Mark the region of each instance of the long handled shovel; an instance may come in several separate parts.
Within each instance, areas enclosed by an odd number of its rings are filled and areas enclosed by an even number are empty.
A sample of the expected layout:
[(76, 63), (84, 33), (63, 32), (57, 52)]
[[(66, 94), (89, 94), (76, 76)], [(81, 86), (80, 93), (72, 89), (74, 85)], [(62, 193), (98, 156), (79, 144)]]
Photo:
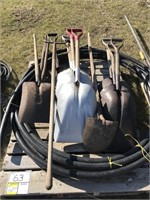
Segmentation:
[(51, 101), (50, 100), (50, 84), (45, 82), (42, 82), (41, 73), (38, 62), (37, 48), (36, 39), (35, 33), (33, 36), (34, 40), (34, 47), (35, 67), (35, 83), (34, 81), (24, 82), (22, 86), (22, 93), (19, 111), (18, 115), (20, 122), (28, 123), (32, 123), (39, 122), (48, 123), (49, 117), (49, 109), (47, 106), (47, 102)]
[(52, 162), (53, 146), (53, 139), (54, 123), (54, 109), (55, 93), (55, 81), (56, 65), (56, 45), (57, 35), (55, 34), (49, 34), (49, 37), (51, 37), (51, 42), (53, 37), (53, 46), (52, 63), (51, 80), (51, 92), (50, 109), (50, 115), (49, 120), (50, 118), (49, 127), (49, 132), (48, 147), (48, 151), (47, 166), (46, 183), (46, 188), (47, 190), (51, 189), (52, 185)]
[[(121, 48), (122, 44), (122, 39), (114, 38), (106, 38), (102, 40), (106, 47), (109, 51), (112, 56), (114, 56), (114, 59), (111, 59), (111, 62), (114, 62), (114, 79), (116, 80), (112, 81), (113, 80), (109, 79), (110, 84), (108, 86), (108, 80), (103, 80), (103, 87), (101, 91), (100, 92), (103, 109), (103, 113), (106, 118), (113, 120), (117, 120), (119, 123), (119, 125), (114, 138), (110, 146), (109, 147), (110, 149), (116, 152), (121, 152), (126, 151), (132, 147), (124, 136), (125, 132), (130, 132), (132, 135), (136, 128), (135, 123), (136, 116), (135, 115), (135, 105), (132, 98), (130, 89), (126, 82), (122, 80), (120, 73), (119, 54), (119, 49)], [(113, 50), (114, 54), (110, 52)]]
[(110, 67), (109, 71), (111, 72), (110, 74), (110, 78), (107, 78), (103, 79), (101, 84), (102, 86), (102, 88), (100, 92), (101, 99), (103, 110), (103, 114), (107, 119), (115, 121), (119, 121), (120, 119), (120, 99), (118, 98), (118, 94), (116, 90), (116, 77), (115, 64), (115, 60), (114, 53), (112, 52), (110, 47), (112, 38), (103, 38), (102, 41), (106, 48), (107, 56), (107, 60), (110, 59)]
[(92, 52), (90, 35), (88, 33), (88, 44), (89, 54), (90, 60), (91, 74), (93, 74), (94, 80), (95, 85), (94, 85), (96, 93), (97, 102), (97, 106), (98, 118), (91, 118), (91, 117), (87, 119), (85, 125), (83, 133), (83, 142), (85, 149), (89, 151), (89, 152), (96, 153), (104, 151), (110, 144), (112, 141), (116, 132), (117, 126), (118, 128), (118, 123), (117, 121), (113, 121), (107, 120), (105, 119), (102, 113), (102, 110), (101, 103), (98, 90), (97, 83), (95, 76), (95, 72), (93, 58)]
[[(71, 52), (72, 56), (72, 63), (75, 63), (75, 70), (70, 69), (70, 68), (58, 74), (57, 79), (56, 89), (57, 105), (57, 113), (56, 117), (54, 137), (55, 141), (60, 142), (83, 142), (83, 131), (86, 119), (95, 115), (96, 107), (96, 101), (95, 92), (92, 86), (92, 83), (88, 74), (79, 69), (79, 63), (79, 36), (82, 32), (82, 29), (67, 29), (67, 33), (70, 38), (70, 44), (72, 40)], [(74, 59), (75, 57), (74, 50), (74, 40), (76, 44), (76, 63)]]
[(136, 135), (136, 111), (135, 102), (132, 95), (131, 90), (129, 86), (125, 81), (121, 79), (120, 70), (119, 54), (119, 50), (122, 46), (122, 39), (112, 39), (111, 42), (111, 44), (115, 51), (115, 61), (116, 79), (116, 90), (119, 90), (120, 92), (121, 109), (120, 118), (120, 128), (124, 135), (127, 132), (135, 137)]

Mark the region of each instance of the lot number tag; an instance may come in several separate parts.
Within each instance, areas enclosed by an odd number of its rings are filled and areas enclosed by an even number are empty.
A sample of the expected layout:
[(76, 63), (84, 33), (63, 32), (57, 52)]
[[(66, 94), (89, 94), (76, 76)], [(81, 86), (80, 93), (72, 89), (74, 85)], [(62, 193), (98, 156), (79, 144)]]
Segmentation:
[(30, 177), (30, 172), (32, 171), (26, 171), (24, 172), (11, 172), (10, 175), (7, 186), (6, 194), (9, 195), (23, 194), (27, 194), (28, 192), (29, 183)]

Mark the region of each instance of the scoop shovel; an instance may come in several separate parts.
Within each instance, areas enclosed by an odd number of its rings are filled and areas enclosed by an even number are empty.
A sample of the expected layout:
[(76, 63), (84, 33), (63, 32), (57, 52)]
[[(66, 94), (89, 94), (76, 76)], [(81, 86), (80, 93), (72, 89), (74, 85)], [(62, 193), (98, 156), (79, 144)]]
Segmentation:
[(48, 123), (49, 119), (49, 108), (46, 103), (50, 101), (50, 83), (42, 82), (41, 79), (41, 75), (39, 67), (38, 60), (37, 49), (36, 38), (35, 34), (33, 35), (34, 41), (34, 45), (35, 65), (35, 82), (31, 81), (32, 82), (24, 82), (22, 86), (22, 93), (19, 111), (18, 115), (20, 122), (29, 123), (41, 122), (42, 123)]
[(105, 119), (102, 113), (102, 109), (99, 95), (97, 83), (95, 76), (95, 72), (93, 58), (92, 52), (90, 35), (88, 33), (88, 45), (90, 61), (91, 73), (94, 77), (94, 81), (95, 85), (94, 85), (96, 93), (97, 102), (97, 106), (98, 118), (93, 118), (91, 117), (87, 118), (84, 129), (83, 134), (83, 142), (85, 149), (92, 153), (99, 153), (103, 151), (109, 146), (113, 139), (116, 132), (117, 126), (118, 128), (118, 123), (117, 121), (113, 121), (107, 120)]
[[(83, 142), (82, 136), (85, 122), (88, 117), (92, 117), (95, 115), (96, 107), (96, 101), (95, 92), (92, 86), (92, 83), (89, 76), (84, 72), (80, 70), (79, 63), (79, 38), (82, 34), (82, 29), (78, 29), (72, 28), (74, 29), (67, 29), (67, 33), (70, 37), (70, 44), (72, 40), (71, 52), (73, 60), (71, 60), (73, 64), (73, 69), (75, 68), (75, 70), (69, 69), (65, 70), (57, 75), (57, 81), (56, 87), (57, 107), (57, 112), (56, 117), (54, 137), (55, 141), (60, 142)], [(76, 63), (74, 59), (75, 57), (74, 50), (74, 40), (76, 44)]]

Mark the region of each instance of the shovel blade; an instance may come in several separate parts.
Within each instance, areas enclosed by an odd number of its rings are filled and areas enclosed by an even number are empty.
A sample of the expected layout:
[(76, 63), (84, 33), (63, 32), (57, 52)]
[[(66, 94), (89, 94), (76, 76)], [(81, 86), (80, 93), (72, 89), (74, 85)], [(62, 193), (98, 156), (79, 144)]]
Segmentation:
[(118, 127), (118, 122), (116, 121), (111, 121), (107, 120), (104, 122), (103, 122), (100, 120), (94, 118), (90, 118), (90, 116), (86, 121), (83, 133), (83, 143), (86, 150), (91, 153), (99, 153), (104, 151), (109, 146), (113, 139), (115, 135), (116, 131)]
[(82, 136), (85, 122), (88, 117), (94, 117), (96, 112), (96, 104), (97, 106), (95, 92), (91, 85), (91, 81), (89, 81), (88, 77), (85, 73), (81, 72), (80, 77), (82, 82), (80, 82), (79, 86), (76, 86), (74, 82), (74, 73), (73, 71), (69, 69), (70, 70), (64, 70), (66, 71), (60, 73), (57, 78), (58, 78), (56, 86), (56, 95), (57, 99), (56, 112), (55, 126), (54, 135), (54, 140), (57, 142), (81, 142), (83, 141)]
[(22, 93), (19, 111), (18, 115), (19, 119), (20, 122), (27, 123), (36, 123), (34, 122), (48, 123), (49, 121), (49, 113), (50, 107), (49, 109), (50, 95), (50, 84), (48, 83), (41, 83), (40, 86), (36, 86), (38, 85), (34, 82), (24, 82), (22, 86)]
[(121, 112), (120, 123), (120, 127), (121, 131), (125, 134), (124, 135), (127, 133), (130, 134), (134, 137), (136, 137), (137, 126), (136, 121), (136, 106), (135, 101), (132, 94), (131, 90), (129, 86), (125, 81), (121, 81), (120, 83), (121, 87), (120, 93), (121, 93), (120, 97), (121, 101)]

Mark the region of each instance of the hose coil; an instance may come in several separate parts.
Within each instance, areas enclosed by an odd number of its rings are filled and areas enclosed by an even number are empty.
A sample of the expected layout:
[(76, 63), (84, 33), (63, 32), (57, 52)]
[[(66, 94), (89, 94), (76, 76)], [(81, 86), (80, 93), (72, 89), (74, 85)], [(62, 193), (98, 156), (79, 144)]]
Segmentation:
[[(134, 169), (144, 164), (146, 160), (142, 153), (141, 149), (137, 145), (130, 150), (124, 154), (112, 155), (111, 160), (107, 157), (97, 158), (93, 158), (81, 157), (63, 152), (56, 149), (53, 150), (53, 173), (59, 175), (72, 177), (79, 178), (98, 178), (123, 173)], [(8, 104), (1, 125), (0, 136), (1, 142), (5, 134), (5, 127), (7, 126), (7, 122), (9, 118), (11, 119), (12, 129), (15, 134), (17, 141), (26, 154), (30, 156), (40, 167), (40, 168), (45, 170), (47, 165), (47, 155), (48, 147), (47, 143), (42, 140), (32, 129), (29, 124), (20, 123), (18, 119), (18, 107), (13, 106), (15, 104), (19, 105), (21, 96), (21, 90), (23, 82), (32, 80), (34, 77), (34, 66), (31, 66), (24, 75), (18, 84)], [(150, 71), (148, 67), (142, 63), (135, 59), (129, 56), (120, 53), (120, 65), (128, 69), (133, 73), (137, 75), (139, 79), (143, 81), (146, 88), (147, 88), (146, 93), (150, 88), (149, 73)], [(103, 50), (93, 48), (92, 50), (94, 59), (99, 59), (106, 60), (106, 52)], [(57, 51), (60, 64), (67, 62), (67, 53), (65, 49)], [(88, 59), (88, 51), (87, 46), (80, 48), (80, 55), (81, 59)], [(139, 142), (142, 147), (149, 153), (149, 138), (146, 138)], [(51, 60), (52, 54), (49, 54), (49, 63)]]
[(2, 86), (7, 82), (10, 76), (12, 69), (11, 67), (1, 60), (0, 61), (0, 77)]

